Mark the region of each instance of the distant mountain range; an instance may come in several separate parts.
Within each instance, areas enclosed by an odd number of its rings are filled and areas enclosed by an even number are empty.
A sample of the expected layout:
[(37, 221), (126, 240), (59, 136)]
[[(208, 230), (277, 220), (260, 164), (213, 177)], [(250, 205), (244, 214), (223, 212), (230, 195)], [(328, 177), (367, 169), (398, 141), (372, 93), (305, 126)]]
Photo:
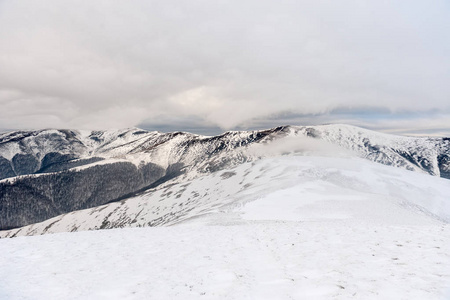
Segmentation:
[[(324, 125), (320, 126), (283, 126), (267, 130), (253, 131), (227, 132), (221, 135), (210, 137), (181, 132), (168, 133), (150, 132), (136, 128), (112, 131), (45, 130), (33, 131), (18, 131), (0, 134), (0, 230), (6, 230), (36, 223), (64, 214), (91, 208), (93, 213), (114, 206), (101, 206), (110, 203), (115, 203), (115, 210), (122, 203), (153, 191), (158, 191), (210, 176), (224, 179), (233, 176), (233, 168), (245, 163), (254, 162), (261, 158), (288, 155), (309, 155), (358, 157), (379, 163), (450, 179), (450, 138), (420, 138), (389, 135), (347, 125)], [(92, 225), (87, 229), (119, 227), (131, 222), (137, 222), (138, 217), (128, 217), (123, 213), (113, 220), (104, 216), (100, 224)], [(170, 208), (165, 207), (164, 217), (141, 221), (142, 225), (158, 225), (173, 221)], [(177, 199), (177, 192), (160, 192), (162, 198)], [(196, 210), (193, 205), (185, 209), (172, 210), (173, 217), (180, 210), (186, 215), (186, 209)], [(71, 226), (71, 230), (78, 230), (80, 224)], [(48, 231), (42, 229), (40, 233)]]

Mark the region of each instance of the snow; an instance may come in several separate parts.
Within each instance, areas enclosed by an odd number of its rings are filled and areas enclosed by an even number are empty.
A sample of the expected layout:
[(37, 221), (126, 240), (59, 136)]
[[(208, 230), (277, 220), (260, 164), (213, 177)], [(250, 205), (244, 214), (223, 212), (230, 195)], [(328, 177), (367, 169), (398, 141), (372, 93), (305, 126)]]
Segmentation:
[[(122, 201), (62, 215), (39, 223), (8, 231), (0, 232), (0, 237), (28, 235), (118, 227), (133, 227), (175, 224), (201, 215), (210, 214), (237, 215), (241, 218), (248, 219), (250, 214), (257, 214), (271, 220), (311, 221), (318, 217), (323, 219), (326, 214), (336, 219), (367, 218), (381, 222), (400, 222), (412, 224), (423, 215), (428, 218), (450, 221), (450, 202), (448, 198), (450, 191), (450, 184), (448, 180), (378, 164), (357, 158), (346, 158), (295, 156), (283, 156), (263, 159), (187, 181), (177, 178), (138, 196)], [(245, 204), (248, 210), (238, 210)], [(219, 217), (214, 215), (215, 223)]]
[(448, 180), (352, 158), (281, 156), (244, 164), (185, 182), (170, 182), (145, 194), (121, 202), (72, 213), (21, 229), (18, 235), (92, 229), (107, 220), (111, 222), (127, 221), (122, 226), (142, 226), (153, 220), (162, 219), (161, 227), (131, 228), (57, 233), (0, 240), (0, 299), (297, 299), (450, 299), (450, 205), (448, 199), (450, 184)]
[(393, 225), (372, 225), (349, 222), (251, 222), (241, 225), (192, 227), (188, 226), (124, 229), (59, 234), (1, 240), (0, 299), (252, 299), (445, 299), (449, 294), (448, 286), (450, 274), (448, 226), (441, 224)]
[[(311, 130), (323, 140), (339, 146), (359, 152), (361, 156), (381, 163), (409, 169), (421, 172), (421, 168), (407, 160), (400, 159), (396, 159), (399, 152), (407, 153), (413, 156), (413, 157), (419, 153), (421, 157), (426, 159), (431, 165), (431, 169), (425, 171), (435, 175), (439, 176), (440, 172), (437, 159), (438, 153), (448, 153), (449, 145), (448, 141), (443, 141), (439, 138), (412, 137), (400, 136), (377, 132), (349, 125), (341, 124), (329, 124), (331, 125), (309, 126), (290, 126), (291, 131), (290, 134), (296, 136), (299, 134), (307, 135), (307, 131)], [(376, 146), (383, 149), (382, 153), (374, 153), (365, 146), (366, 141), (372, 146)]]

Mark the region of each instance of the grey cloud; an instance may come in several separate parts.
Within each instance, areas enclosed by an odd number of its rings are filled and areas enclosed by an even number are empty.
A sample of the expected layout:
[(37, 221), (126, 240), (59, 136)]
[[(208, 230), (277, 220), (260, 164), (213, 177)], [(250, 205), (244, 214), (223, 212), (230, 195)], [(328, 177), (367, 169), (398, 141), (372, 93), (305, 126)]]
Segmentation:
[(203, 132), (237, 128), (252, 128), (272, 122), (283, 122), (282, 113), (302, 115), (296, 122), (344, 122), (380, 128), (388, 124), (392, 129), (408, 125), (404, 119), (368, 118), (354, 111), (344, 114), (335, 111), (343, 107), (377, 107), (395, 115), (404, 111), (417, 112), (424, 128), (450, 128), (450, 123), (444, 118), (427, 118), (426, 112), (433, 109), (442, 111), (450, 109), (450, 60), (450, 11), (447, 2), (397, 1), (382, 2), (338, 1), (135, 1), (131, 2), (42, 0), (38, 1), (0, 1), (0, 103), (3, 109), (0, 113), (0, 128), (72, 127), (77, 128), (112, 128), (142, 125), (150, 129), (175, 128), (174, 123), (180, 131), (192, 128)]
[[(348, 124), (382, 132), (413, 136), (443, 136), (450, 137), (450, 129), (448, 125), (450, 118), (450, 111), (429, 110), (421, 112), (405, 110), (405, 111), (394, 112), (382, 107), (371, 107), (366, 106), (357, 108), (339, 107), (326, 113), (310, 114), (302, 114), (286, 112), (272, 115), (263, 119), (257, 119), (253, 121), (252, 129), (259, 129), (277, 126), (281, 124), (304, 125), (318, 125), (335, 123), (342, 124)], [(244, 128), (235, 128), (238, 129), (246, 129)]]

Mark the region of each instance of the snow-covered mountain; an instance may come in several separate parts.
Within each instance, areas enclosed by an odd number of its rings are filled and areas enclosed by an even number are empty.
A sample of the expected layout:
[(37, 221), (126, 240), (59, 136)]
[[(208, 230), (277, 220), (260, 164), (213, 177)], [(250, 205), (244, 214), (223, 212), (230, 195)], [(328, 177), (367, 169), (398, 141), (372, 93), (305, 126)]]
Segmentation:
[[(450, 294), (450, 229), (449, 180), (387, 166), (354, 157), (287, 156), (265, 158), (201, 176), (191, 180), (172, 184), (168, 182), (139, 196), (95, 208), (74, 212), (36, 224), (1, 233), (2, 236), (36, 235), (64, 231), (80, 231), (0, 240), (0, 299), (203, 299), (447, 299)], [(145, 226), (140, 228), (82, 231), (88, 229)], [(153, 228), (147, 225), (166, 225)]]
[(450, 138), (427, 138), (407, 137), (384, 134), (348, 125), (323, 125), (321, 126), (283, 126), (267, 130), (235, 132), (228, 132), (214, 137), (202, 136), (181, 132), (170, 133), (150, 132), (136, 128), (112, 131), (45, 130), (33, 131), (19, 131), (0, 134), (0, 179), (26, 174), (56, 172), (94, 163), (93, 160), (114, 159), (125, 159), (134, 163), (151, 162), (166, 167), (181, 161), (188, 166), (198, 165), (199, 156), (218, 154), (223, 151), (228, 151), (241, 147), (282, 137), (306, 136), (324, 140), (358, 152), (364, 157), (373, 161), (406, 168), (412, 170), (423, 170), (433, 175), (450, 178)]
[(417, 138), (388, 135), (346, 125), (326, 125), (322, 126), (284, 126), (262, 131), (228, 132), (215, 137), (201, 136), (182, 132), (170, 133), (148, 132), (137, 128), (113, 131), (48, 130), (6, 133), (0, 135), (0, 183), (0, 229), (9, 229), (39, 222), (66, 213), (132, 198), (146, 191), (162, 188), (168, 184), (179, 184), (265, 157), (277, 156), (290, 153), (309, 155), (318, 154), (332, 156), (341, 155), (362, 157), (371, 161), (446, 178), (450, 178), (450, 140), (443, 138)]
[[(98, 134), (98, 140), (90, 138), (91, 132), (76, 132), (76, 140), (58, 143), (28, 140), (5, 149), (5, 159), (16, 173), (12, 158), (18, 154), (33, 156), (40, 164), (33, 174), (10, 177), (1, 181), (2, 220), (20, 216), (26, 211), (57, 213), (50, 218), (23, 227), (0, 231), (0, 299), (307, 299), (447, 299), (450, 294), (450, 200), (450, 181), (445, 178), (447, 170), (448, 140), (391, 136), (344, 125), (309, 127), (281, 127), (265, 131), (232, 132), (216, 137), (205, 137), (182, 133), (167, 134), (142, 132), (136, 129)], [(50, 152), (54, 158), (70, 154), (75, 158), (46, 165), (43, 160)], [(56, 135), (66, 140), (66, 135), (57, 130)], [(57, 151), (56, 145), (66, 145)], [(41, 170), (43, 165), (53, 170)], [(20, 199), (21, 190), (27, 193)]]

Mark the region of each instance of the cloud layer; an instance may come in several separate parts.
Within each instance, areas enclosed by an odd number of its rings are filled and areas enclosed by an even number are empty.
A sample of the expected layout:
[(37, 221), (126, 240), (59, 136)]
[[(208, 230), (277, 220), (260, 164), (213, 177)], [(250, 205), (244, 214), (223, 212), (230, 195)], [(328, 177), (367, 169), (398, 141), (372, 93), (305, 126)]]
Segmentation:
[[(7, 1), (0, 1), (0, 129), (55, 127), (88, 128), (115, 128), (141, 125), (150, 128), (195, 128), (245, 129), (283, 121), (283, 116), (295, 116), (290, 122), (301, 123), (345, 122), (368, 127), (402, 131), (414, 125), (415, 131), (426, 130), (450, 132), (450, 5), (445, 1), (373, 1), (369, 3), (358, 1), (134, 1)], [(375, 119), (381, 110), (384, 117)], [(405, 113), (414, 118), (404, 118)]]

